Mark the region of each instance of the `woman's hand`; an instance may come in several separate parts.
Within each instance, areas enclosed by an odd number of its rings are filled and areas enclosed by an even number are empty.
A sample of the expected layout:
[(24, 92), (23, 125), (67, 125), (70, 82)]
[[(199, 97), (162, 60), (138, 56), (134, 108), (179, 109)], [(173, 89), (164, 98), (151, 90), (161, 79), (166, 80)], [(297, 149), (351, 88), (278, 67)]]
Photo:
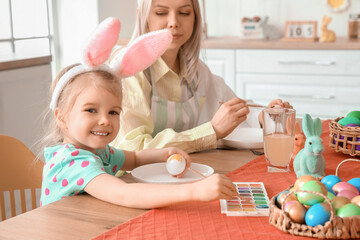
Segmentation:
[(184, 171), (181, 173), (177, 175), (172, 175), (175, 177), (179, 178), (183, 177), (188, 170), (191, 165), (191, 160), (189, 155), (184, 151), (178, 148), (174, 147), (171, 147), (167, 148), (160, 150), (163, 151), (163, 155), (162, 159), (166, 162), (169, 157), (174, 154), (178, 154), (182, 156), (183, 156), (186, 161), (186, 165)]
[(215, 114), (211, 121), (211, 123), (216, 134), (217, 139), (221, 139), (225, 137), (229, 134), (241, 123), (246, 120), (246, 115), (250, 112), (247, 106), (245, 100), (238, 98), (234, 98), (222, 104)]
[(198, 201), (210, 201), (220, 199), (227, 199), (227, 200), (231, 199), (235, 196), (239, 196), (235, 186), (229, 178), (224, 175), (214, 174), (206, 178), (196, 182), (192, 184), (192, 188), (191, 192), (192, 196), (191, 199)]
[[(292, 110), (293, 106), (290, 103), (286, 101), (284, 102), (280, 99), (277, 99), (273, 100), (269, 103), (267, 107), (269, 108), (273, 108), (274, 107), (279, 106), (283, 108), (291, 108)], [(263, 126), (263, 112), (260, 112), (259, 116), (258, 118), (261, 126)]]

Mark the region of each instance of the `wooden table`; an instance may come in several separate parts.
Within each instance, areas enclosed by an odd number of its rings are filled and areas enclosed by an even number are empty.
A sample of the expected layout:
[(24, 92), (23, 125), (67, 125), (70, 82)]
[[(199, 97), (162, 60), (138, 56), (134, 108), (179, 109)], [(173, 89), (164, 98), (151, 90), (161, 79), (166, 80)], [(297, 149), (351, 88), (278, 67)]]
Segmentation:
[[(0, 223), (0, 239), (50, 239), (54, 240), (59, 239), (88, 239), (95, 237), (108, 230), (116, 226), (140, 215), (148, 211), (148, 210), (135, 209), (114, 205), (94, 198), (86, 194), (69, 197), (6, 220)], [(258, 157), (249, 150), (211, 150), (198, 153), (191, 154), (192, 161), (196, 163), (200, 163), (208, 165), (214, 168), (215, 172), (225, 174), (242, 166), (248, 162)], [(130, 174), (122, 177), (125, 182), (134, 182)]]

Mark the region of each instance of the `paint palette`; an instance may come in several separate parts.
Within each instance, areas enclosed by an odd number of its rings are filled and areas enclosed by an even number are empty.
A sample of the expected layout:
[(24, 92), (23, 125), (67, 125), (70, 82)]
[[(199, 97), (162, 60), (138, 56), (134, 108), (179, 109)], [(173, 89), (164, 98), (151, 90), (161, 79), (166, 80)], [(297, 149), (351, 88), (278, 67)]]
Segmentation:
[(233, 182), (235, 185), (239, 194), (239, 197), (235, 197), (231, 200), (220, 199), (221, 212), (222, 214), (226, 214), (228, 216), (269, 216), (269, 206), (270, 202), (265, 188), (263, 182)]

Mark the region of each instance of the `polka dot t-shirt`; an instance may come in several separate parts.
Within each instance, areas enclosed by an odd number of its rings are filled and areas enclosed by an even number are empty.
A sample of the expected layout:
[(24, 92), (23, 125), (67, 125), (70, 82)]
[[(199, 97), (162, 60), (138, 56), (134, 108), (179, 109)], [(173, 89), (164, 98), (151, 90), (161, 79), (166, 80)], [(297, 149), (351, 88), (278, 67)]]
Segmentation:
[(61, 199), (62, 198), (84, 192), (85, 186), (95, 177), (101, 174), (106, 173), (113, 175), (121, 168), (125, 159), (124, 151), (107, 146), (99, 155), (94, 154), (89, 151), (80, 149), (71, 144), (63, 144), (61, 145), (45, 148), (45, 162), (43, 170), (43, 179), (40, 204), (45, 205)]

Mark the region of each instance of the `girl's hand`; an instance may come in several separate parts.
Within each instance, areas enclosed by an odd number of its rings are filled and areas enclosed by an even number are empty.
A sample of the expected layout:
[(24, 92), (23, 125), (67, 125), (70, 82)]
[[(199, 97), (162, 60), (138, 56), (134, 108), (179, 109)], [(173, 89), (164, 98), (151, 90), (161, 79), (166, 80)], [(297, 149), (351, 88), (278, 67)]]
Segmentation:
[[(277, 99), (273, 100), (269, 103), (267, 107), (269, 108), (273, 108), (274, 107), (279, 106), (283, 108), (291, 108), (292, 110), (293, 106), (290, 103), (286, 101), (284, 102), (280, 99)], [(261, 126), (263, 126), (263, 112), (260, 112), (258, 118)]]
[(191, 184), (192, 190), (192, 199), (196, 201), (210, 201), (220, 199), (225, 199), (230, 200), (235, 196), (239, 196), (235, 186), (229, 178), (224, 175), (214, 174), (206, 178)]
[(246, 115), (250, 112), (247, 106), (245, 100), (238, 98), (234, 98), (222, 104), (215, 114), (211, 121), (211, 123), (216, 134), (217, 139), (221, 139), (225, 137), (229, 134), (241, 123), (246, 120)]
[(191, 165), (191, 160), (189, 155), (184, 151), (178, 148), (174, 147), (171, 147), (163, 149), (164, 153), (162, 154), (164, 154), (163, 158), (165, 162), (166, 162), (169, 157), (174, 154), (178, 154), (184, 157), (186, 161), (186, 165), (184, 171), (181, 173), (177, 175), (172, 175), (175, 177), (179, 178), (183, 177), (188, 170)]

